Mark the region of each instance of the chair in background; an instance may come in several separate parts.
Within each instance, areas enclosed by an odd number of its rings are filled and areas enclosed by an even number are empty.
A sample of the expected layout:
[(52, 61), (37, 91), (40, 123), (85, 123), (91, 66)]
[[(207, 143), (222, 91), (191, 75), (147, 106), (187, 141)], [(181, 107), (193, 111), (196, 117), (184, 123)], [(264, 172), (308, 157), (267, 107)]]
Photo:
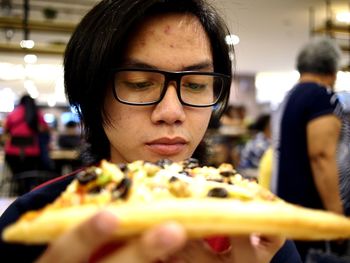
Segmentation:
[(41, 161), (40, 156), (35, 157), (26, 155), (26, 148), (34, 145), (36, 140), (35, 136), (11, 136), (11, 144), (15, 146), (20, 148), (20, 152), (18, 156), (14, 156), (8, 157), (7, 162), (11, 169), (11, 175), (7, 178), (7, 182), (5, 181), (1, 184), (9, 184), (7, 196), (19, 196), (30, 191), (31, 190), (42, 183), (55, 177), (57, 175), (52, 172), (41, 170)]
[(24, 194), (30, 191), (41, 184), (42, 184), (56, 177), (58, 175), (54, 173), (49, 171), (33, 170), (31, 171), (27, 171), (15, 174), (12, 177), (13, 182), (11, 184), (9, 196), (19, 196)]
[(58, 146), (62, 149), (74, 149), (78, 148), (81, 144), (82, 140), (80, 135), (66, 134), (60, 134), (58, 138)]

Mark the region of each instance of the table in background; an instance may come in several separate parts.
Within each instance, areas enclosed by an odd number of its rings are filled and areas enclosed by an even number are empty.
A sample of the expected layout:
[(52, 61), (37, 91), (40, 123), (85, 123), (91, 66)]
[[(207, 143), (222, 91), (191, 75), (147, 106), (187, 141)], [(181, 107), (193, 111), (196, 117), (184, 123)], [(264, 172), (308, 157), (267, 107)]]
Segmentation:
[(65, 174), (72, 172), (72, 171), (81, 166), (80, 153), (78, 150), (68, 149), (55, 149), (50, 151), (50, 157), (51, 159), (54, 163), (56, 172), (62, 175)]

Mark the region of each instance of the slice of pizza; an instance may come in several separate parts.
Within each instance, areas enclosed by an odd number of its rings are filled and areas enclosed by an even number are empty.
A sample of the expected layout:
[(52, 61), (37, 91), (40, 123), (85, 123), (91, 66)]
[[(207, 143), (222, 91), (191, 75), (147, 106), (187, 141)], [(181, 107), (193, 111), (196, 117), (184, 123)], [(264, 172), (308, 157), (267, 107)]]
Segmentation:
[(109, 210), (119, 218), (120, 223), (115, 232), (115, 237), (121, 239), (138, 235), (147, 229), (166, 221), (176, 221), (182, 224), (191, 238), (199, 238), (216, 235), (236, 235), (256, 233), (267, 235), (280, 235), (291, 239), (308, 240), (350, 238), (350, 219), (336, 214), (320, 210), (308, 209), (285, 202), (267, 190), (258, 185), (255, 181), (243, 178), (230, 164), (223, 164), (218, 167), (200, 166), (195, 159), (189, 159), (182, 162), (172, 162), (168, 160), (162, 160), (156, 163), (152, 163), (144, 161), (136, 161), (132, 163), (116, 165), (103, 160), (100, 165), (89, 167), (77, 173), (76, 177), (67, 188), (54, 202), (39, 210), (27, 212), (16, 222), (5, 229), (2, 238), (8, 242), (16, 242), (32, 244), (39, 244), (51, 242), (62, 234), (93, 215), (101, 209)]

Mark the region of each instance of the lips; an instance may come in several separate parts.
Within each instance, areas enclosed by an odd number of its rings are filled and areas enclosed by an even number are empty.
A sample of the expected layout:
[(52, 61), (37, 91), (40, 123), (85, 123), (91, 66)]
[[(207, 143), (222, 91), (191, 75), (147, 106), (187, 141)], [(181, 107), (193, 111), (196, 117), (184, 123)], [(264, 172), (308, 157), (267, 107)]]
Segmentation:
[(146, 144), (149, 150), (157, 154), (167, 156), (174, 155), (178, 154), (185, 149), (188, 143), (184, 138), (180, 137), (176, 137), (174, 138), (160, 138), (147, 143)]

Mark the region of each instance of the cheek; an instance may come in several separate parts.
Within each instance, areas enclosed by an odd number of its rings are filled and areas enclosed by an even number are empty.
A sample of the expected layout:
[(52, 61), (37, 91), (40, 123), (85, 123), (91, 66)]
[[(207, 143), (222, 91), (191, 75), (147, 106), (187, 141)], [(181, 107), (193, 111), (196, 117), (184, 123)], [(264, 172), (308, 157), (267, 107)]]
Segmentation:
[(111, 135), (115, 137), (116, 136), (120, 136), (121, 133), (126, 130), (130, 130), (132, 126), (133, 122), (131, 120), (131, 116), (134, 116), (127, 110), (126, 110), (122, 107), (120, 107), (116, 105), (118, 103), (114, 103), (114, 105), (107, 107), (108, 117), (108, 121), (105, 127), (105, 130)]
[(107, 120), (105, 124), (104, 125), (104, 129), (106, 134), (110, 141), (111, 142), (113, 142), (113, 138), (119, 135), (120, 131), (121, 131), (126, 128), (122, 127), (127, 123), (124, 119), (126, 115), (125, 114), (120, 104), (115, 102), (113, 97), (111, 96), (107, 96), (105, 102), (104, 106), (107, 116)]
[(188, 125), (189, 123), (189, 127), (194, 135), (194, 137), (198, 137), (199, 142), (202, 138), (208, 127), (208, 126), (212, 112), (213, 111), (209, 108), (204, 108), (199, 110), (202, 110), (196, 114), (192, 115), (191, 120), (189, 120)]

